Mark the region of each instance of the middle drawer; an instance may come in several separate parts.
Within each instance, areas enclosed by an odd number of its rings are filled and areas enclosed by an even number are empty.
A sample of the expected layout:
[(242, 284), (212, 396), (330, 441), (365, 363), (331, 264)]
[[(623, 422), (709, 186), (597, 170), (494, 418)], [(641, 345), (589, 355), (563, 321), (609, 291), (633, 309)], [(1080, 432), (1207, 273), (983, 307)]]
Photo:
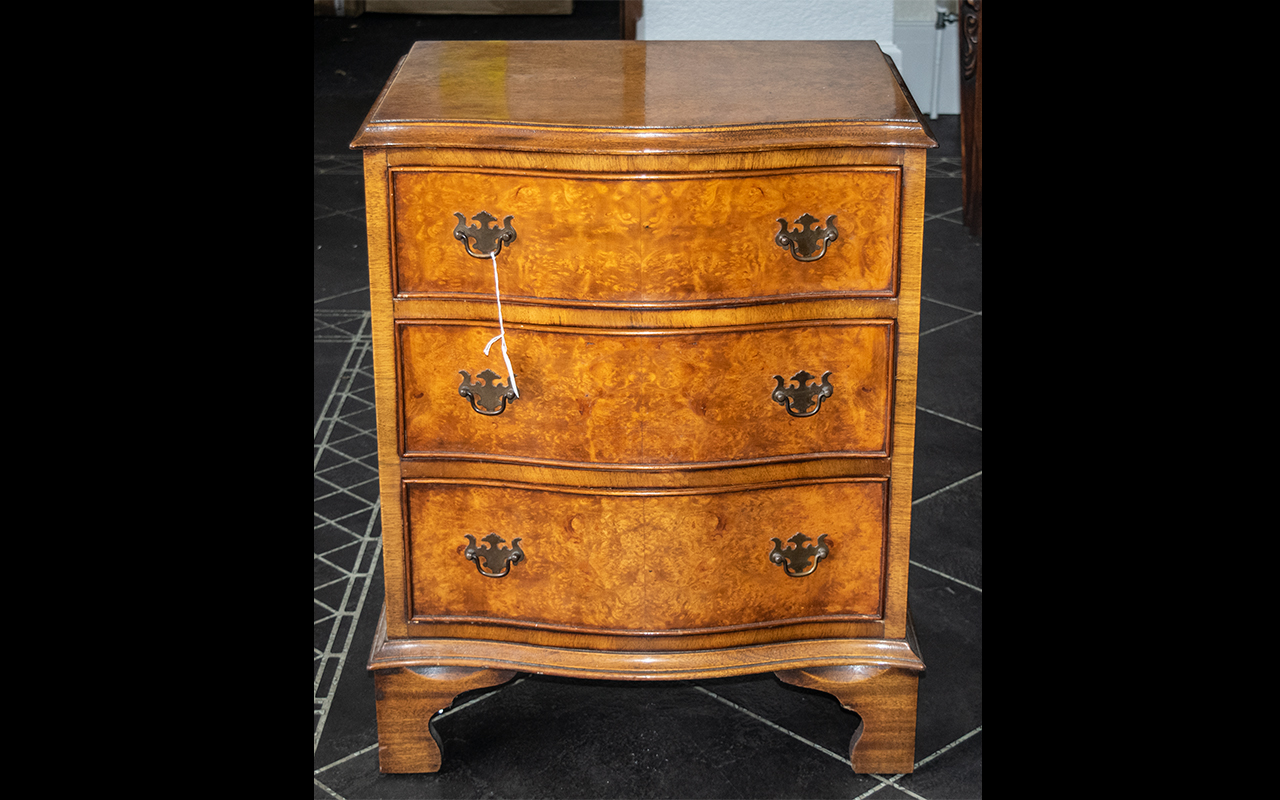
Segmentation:
[(484, 348), (498, 332), (496, 323), (400, 320), (398, 324), (400, 451), (407, 458), (446, 458), (603, 467), (669, 469), (843, 456), (878, 457), (888, 455), (894, 332), (893, 320), (824, 320), (704, 329), (589, 329), (526, 325), (508, 327), (506, 337), (520, 397), (514, 398), (498, 343), (484, 356)]

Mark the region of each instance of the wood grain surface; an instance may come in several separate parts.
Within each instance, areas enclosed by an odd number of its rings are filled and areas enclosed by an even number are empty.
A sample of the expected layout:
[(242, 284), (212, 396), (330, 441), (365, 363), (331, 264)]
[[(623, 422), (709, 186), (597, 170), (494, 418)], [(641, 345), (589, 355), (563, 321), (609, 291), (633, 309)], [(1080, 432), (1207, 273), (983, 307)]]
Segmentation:
[(907, 774), (913, 772), (914, 764), (917, 701), (919, 676), (918, 670), (868, 665), (840, 665), (827, 667), (780, 671), (776, 674), (783, 682), (828, 693), (836, 697), (846, 709), (856, 712), (862, 721), (850, 742), (850, 758), (855, 772), (877, 774)]
[(651, 41), (471, 42), (417, 42), (399, 65), (387, 88), (371, 110), (352, 147), (475, 146), (517, 150), (580, 151), (587, 140), (595, 152), (690, 152), (802, 147), (889, 145), (927, 147), (935, 145), (879, 46), (874, 41)]
[[(894, 294), (900, 169), (881, 166), (828, 171), (751, 172), (696, 179), (655, 176), (584, 177), (567, 174), (401, 169), (391, 171), (394, 212), (395, 270), (398, 297), (462, 295), (486, 300), (494, 295), (494, 280), (491, 260), (472, 257), (453, 234), (460, 213), (470, 226), (482, 210), (501, 221), (510, 216), (518, 237), (497, 255), (500, 285), (505, 303), (708, 305), (751, 298), (756, 302), (811, 295), (886, 296)], [(833, 215), (839, 234), (819, 260), (803, 263), (774, 241), (783, 219), (791, 231), (804, 213), (817, 218), (819, 228)]]
[[(495, 325), (418, 321), (399, 324), (403, 453), (408, 457), (492, 458), (546, 463), (643, 466), (658, 469), (834, 454), (885, 455), (891, 398), (892, 323), (885, 321), (829, 321), (694, 331), (589, 330), (512, 325), (506, 335), (520, 394), (499, 416), (479, 415), (459, 392), (463, 370), (474, 378), (485, 368), (509, 379), (497, 345), (485, 356), (484, 346), (498, 333)], [(797, 418), (771, 398), (779, 375), (789, 387), (801, 369), (819, 378), (829, 371), (832, 394), (811, 417)]]
[[(367, 664), (372, 671), (402, 666), (493, 666), (520, 671), (579, 678), (615, 680), (677, 680), (709, 678), (832, 665), (865, 665), (923, 671), (924, 663), (908, 641), (887, 639), (872, 634), (852, 635), (848, 633), (811, 637), (804, 626), (785, 626), (748, 631), (749, 637), (738, 634), (711, 634), (705, 644), (695, 635), (675, 637), (598, 637), (609, 642), (607, 646), (581, 647), (593, 637), (506, 626), (490, 630), (488, 636), (476, 634), (476, 630), (488, 630), (486, 626), (463, 624), (448, 626), (465, 635), (440, 634), (438, 626), (423, 626), (430, 634), (398, 638), (388, 636), (387, 609), (384, 605)], [(761, 635), (778, 629), (785, 635), (771, 640)], [(875, 623), (847, 623), (872, 628)], [(528, 639), (518, 638), (523, 633), (532, 634)], [(651, 646), (666, 643), (666, 649)]]
[[(849, 479), (756, 488), (730, 487), (667, 492), (550, 489), (534, 486), (413, 480), (406, 482), (408, 585), (412, 619), (439, 622), (483, 622), (602, 633), (658, 632), (673, 635), (822, 619), (876, 618), (880, 613), (886, 490), (884, 479)], [(814, 541), (824, 534), (831, 553), (806, 577), (792, 577), (769, 559), (776, 538), (783, 542), (802, 532)], [(518, 538), (526, 557), (501, 578), (486, 577), (464, 555), (469, 535), (478, 542), (495, 532), (508, 548)]]
[(433, 716), (451, 706), (455, 697), (463, 692), (504, 683), (515, 677), (515, 671), (456, 667), (395, 667), (376, 671), (374, 675), (378, 731), (379, 771), (386, 773), (434, 772), (439, 770), (443, 756), (440, 738), (433, 725)]

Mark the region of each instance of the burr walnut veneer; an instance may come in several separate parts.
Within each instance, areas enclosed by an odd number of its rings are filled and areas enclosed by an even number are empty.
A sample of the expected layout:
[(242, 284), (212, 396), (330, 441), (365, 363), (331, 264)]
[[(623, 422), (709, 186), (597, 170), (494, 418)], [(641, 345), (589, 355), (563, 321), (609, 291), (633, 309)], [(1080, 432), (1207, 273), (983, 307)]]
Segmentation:
[(501, 684), (520, 671), (602, 679), (691, 679), (774, 671), (782, 681), (832, 694), (863, 718), (850, 755), (858, 772), (910, 772), (913, 761), (918, 657), (906, 604), (925, 152), (935, 144), (893, 66), (873, 42), (419, 42), (401, 61), (352, 145), (364, 149), (386, 598), (370, 664), (376, 681), (381, 769), (390, 772), (435, 771), (441, 766), (440, 739), (428, 721), (463, 691)]

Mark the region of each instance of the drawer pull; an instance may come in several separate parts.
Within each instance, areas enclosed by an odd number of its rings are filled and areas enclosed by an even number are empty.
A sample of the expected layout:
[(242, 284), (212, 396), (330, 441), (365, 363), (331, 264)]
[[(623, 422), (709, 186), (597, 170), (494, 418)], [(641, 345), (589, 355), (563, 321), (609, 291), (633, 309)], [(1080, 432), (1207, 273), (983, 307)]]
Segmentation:
[(788, 223), (782, 217), (776, 220), (782, 228), (775, 236), (775, 242), (778, 246), (790, 248), (791, 253), (796, 260), (804, 262), (816, 261), (825, 255), (828, 243), (838, 239), (838, 231), (836, 227), (836, 215), (829, 216), (824, 227), (813, 229), (809, 227), (820, 220), (806, 213), (794, 221), (803, 225), (803, 229), (788, 230)]
[[(506, 540), (494, 533), (490, 533), (481, 540), (488, 545), (484, 547), (478, 546), (474, 536), (464, 535), (469, 542), (464, 552), (465, 557), (476, 564), (477, 569), (482, 575), (492, 578), (501, 578), (508, 574), (512, 566), (524, 560), (525, 556), (519, 545), (521, 538), (515, 538), (510, 548), (498, 546)], [(502, 570), (497, 572), (494, 568)], [(485, 565), (481, 564), (482, 559)]]
[(793, 577), (804, 577), (813, 573), (816, 569), (818, 563), (829, 554), (829, 547), (826, 542), (827, 534), (820, 534), (816, 544), (807, 544), (813, 540), (804, 534), (799, 532), (788, 540), (789, 547), (783, 549), (781, 540), (771, 537), (774, 547), (769, 556), (771, 562), (782, 566), (787, 575)]
[(794, 387), (788, 387), (780, 375), (772, 376), (778, 383), (772, 394), (772, 399), (785, 407), (789, 415), (800, 418), (813, 416), (820, 410), (823, 399), (832, 396), (833, 388), (828, 379), (831, 374), (830, 370), (822, 375), (820, 384), (809, 385), (809, 381), (815, 380), (815, 376), (802, 369), (790, 379), (798, 384)]
[(458, 371), (464, 377), (458, 391), (460, 395), (468, 399), (474, 411), (483, 415), (494, 416), (501, 414), (506, 408), (508, 401), (514, 400), (518, 397), (513, 387), (493, 382), (502, 377), (488, 369), (475, 376), (484, 383), (473, 383), (468, 371)]
[[(458, 221), (453, 232), (455, 238), (462, 241), (468, 254), (477, 258), (489, 258), (500, 253), (503, 244), (514, 242), (517, 237), (516, 231), (511, 227), (512, 216), (507, 216), (503, 222), (503, 227), (490, 227), (489, 224), (497, 219), (483, 210), (471, 219), (478, 221), (477, 225), (468, 226), (462, 213), (453, 212)], [(469, 239), (475, 239), (476, 249), (472, 249)]]

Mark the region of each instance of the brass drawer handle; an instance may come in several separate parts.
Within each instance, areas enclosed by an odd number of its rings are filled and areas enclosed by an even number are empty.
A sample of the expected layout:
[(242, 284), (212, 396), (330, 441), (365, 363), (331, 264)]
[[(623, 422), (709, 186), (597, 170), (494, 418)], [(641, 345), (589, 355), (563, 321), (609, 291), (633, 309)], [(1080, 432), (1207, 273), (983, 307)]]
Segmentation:
[(513, 401), (518, 398), (513, 387), (493, 382), (502, 377), (488, 369), (475, 376), (484, 383), (474, 383), (467, 371), (458, 371), (464, 377), (459, 387), (459, 394), (469, 400), (472, 408), (478, 413), (488, 416), (496, 416), (504, 411), (509, 401)]
[[(791, 253), (796, 260), (804, 262), (816, 261), (825, 255), (828, 243), (834, 241), (839, 237), (836, 225), (836, 215), (829, 216), (824, 227), (811, 230), (810, 225), (820, 221), (806, 212), (794, 222), (804, 225), (803, 229), (788, 230), (786, 219), (780, 218), (776, 220), (782, 227), (775, 237), (775, 242), (778, 246), (790, 248)], [(817, 251), (820, 243), (821, 250)]]
[[(514, 565), (519, 563), (525, 559), (525, 555), (519, 544), (522, 538), (515, 538), (512, 542), (512, 547), (498, 547), (506, 540), (494, 533), (490, 533), (481, 540), (488, 545), (480, 548), (472, 535), (464, 535), (469, 542), (464, 552), (465, 557), (476, 564), (477, 570), (486, 577), (499, 578), (506, 576)], [(481, 566), (482, 559), (486, 566)]]
[[(489, 258), (500, 253), (503, 244), (514, 242), (517, 237), (516, 231), (511, 226), (512, 216), (507, 216), (503, 222), (503, 227), (490, 227), (489, 224), (497, 219), (483, 210), (471, 219), (478, 221), (477, 225), (468, 226), (462, 213), (453, 212), (458, 221), (453, 232), (455, 238), (462, 241), (468, 254), (477, 258)], [(475, 239), (477, 249), (472, 249), (469, 239)]]
[(774, 547), (769, 556), (771, 562), (782, 566), (787, 575), (793, 577), (806, 577), (816, 570), (817, 564), (829, 554), (829, 546), (826, 542), (827, 534), (821, 534), (818, 538), (816, 545), (807, 543), (813, 540), (804, 534), (798, 532), (788, 540), (789, 547), (783, 549), (781, 540), (771, 537)]
[(772, 399), (786, 408), (788, 414), (794, 417), (810, 417), (818, 412), (824, 399), (832, 396), (833, 388), (828, 379), (832, 373), (828, 371), (822, 375), (820, 384), (809, 385), (809, 381), (815, 380), (815, 376), (802, 369), (790, 379), (798, 384), (794, 387), (787, 387), (779, 374), (772, 377), (778, 382), (772, 393)]

